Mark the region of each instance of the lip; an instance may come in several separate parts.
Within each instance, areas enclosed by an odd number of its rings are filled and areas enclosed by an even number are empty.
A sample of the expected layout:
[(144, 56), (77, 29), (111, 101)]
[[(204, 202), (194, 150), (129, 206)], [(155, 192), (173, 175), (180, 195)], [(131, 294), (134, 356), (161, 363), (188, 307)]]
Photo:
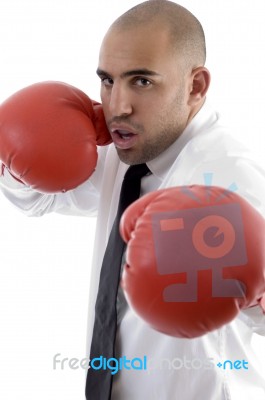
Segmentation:
[(138, 138), (138, 134), (130, 127), (126, 125), (111, 124), (110, 128), (110, 132), (112, 137), (112, 139), (116, 147), (120, 149), (125, 150), (132, 148), (136, 143)]

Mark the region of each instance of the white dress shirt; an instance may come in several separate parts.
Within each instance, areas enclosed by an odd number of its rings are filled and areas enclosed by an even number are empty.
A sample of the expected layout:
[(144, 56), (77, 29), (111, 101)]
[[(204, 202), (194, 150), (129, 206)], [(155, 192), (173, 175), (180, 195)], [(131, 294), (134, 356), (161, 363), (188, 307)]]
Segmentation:
[[(130, 359), (147, 357), (147, 370), (122, 370), (114, 376), (112, 400), (169, 400), (173, 399), (190, 400), (200, 399), (207, 400), (260, 400), (265, 398), (265, 379), (260, 372), (259, 361), (251, 346), (251, 340), (254, 332), (265, 336), (265, 317), (259, 306), (240, 312), (237, 318), (220, 329), (195, 339), (182, 339), (170, 337), (153, 330), (128, 307), (121, 290), (119, 290), (118, 303), (119, 310), (116, 349), (116, 358), (125, 356)], [(227, 129), (221, 123), (218, 114), (206, 103), (173, 145), (154, 160), (147, 162), (152, 174), (142, 179), (142, 194), (165, 187), (195, 184), (209, 184), (234, 190), (249, 201), (265, 217), (265, 173), (248, 150), (227, 133)], [(96, 170), (89, 180), (74, 190), (63, 194), (49, 195), (40, 194), (14, 180), (6, 170), (0, 180), (0, 185), (3, 192), (15, 205), (28, 215), (40, 216), (49, 212), (79, 215), (97, 215), (97, 224), (93, 262), (91, 273), (90, 296), (88, 318), (87, 347), (89, 352), (94, 319), (94, 309), (101, 265), (111, 227), (116, 214), (122, 180), (128, 166), (120, 161), (113, 144), (99, 149), (99, 158)], [(218, 367), (217, 363), (222, 363), (226, 360), (240, 360), (241, 369)]]

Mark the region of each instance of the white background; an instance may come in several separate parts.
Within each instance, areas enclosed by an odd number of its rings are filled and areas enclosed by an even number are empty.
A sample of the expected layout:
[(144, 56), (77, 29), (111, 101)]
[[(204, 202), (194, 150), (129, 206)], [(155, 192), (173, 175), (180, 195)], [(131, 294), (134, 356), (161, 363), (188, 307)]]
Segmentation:
[[(63, 357), (84, 358), (89, 274), (95, 221), (91, 219), (51, 215), (40, 218), (27, 218), (20, 214), (1, 194), (0, 204), (0, 398), (7, 400), (19, 399), (64, 400), (83, 399), (85, 373), (81, 370), (53, 370), (52, 362), (54, 354), (61, 353)], [(0, 102), (23, 86), (44, 80), (58, 80), (67, 82), (80, 88), (93, 98), (99, 100), (99, 81), (95, 74), (100, 43), (107, 28), (114, 19), (129, 8), (136, 5), (139, 1), (79, 0), (0, 0)], [(223, 2), (216, 0), (179, 0), (180, 4), (191, 10), (200, 20), (204, 27), (208, 46), (208, 57), (207, 66), (212, 74), (212, 83), (208, 97), (229, 123), (235, 135), (239, 137), (262, 158), (265, 130), (264, 126), (265, 86), (264, 80), (265, 62), (264, 51), (265, 45), (264, 0), (231, 0)], [(256, 346), (264, 351), (264, 341), (257, 341)]]

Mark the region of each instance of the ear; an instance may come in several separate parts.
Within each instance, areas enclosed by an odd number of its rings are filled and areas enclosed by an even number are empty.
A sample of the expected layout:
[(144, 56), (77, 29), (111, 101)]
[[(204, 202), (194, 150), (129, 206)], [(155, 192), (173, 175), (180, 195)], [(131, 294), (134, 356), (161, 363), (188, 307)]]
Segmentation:
[(201, 102), (205, 97), (209, 87), (210, 83), (210, 73), (207, 68), (206, 68), (202, 66), (196, 68), (192, 71), (191, 78), (189, 105), (194, 106)]

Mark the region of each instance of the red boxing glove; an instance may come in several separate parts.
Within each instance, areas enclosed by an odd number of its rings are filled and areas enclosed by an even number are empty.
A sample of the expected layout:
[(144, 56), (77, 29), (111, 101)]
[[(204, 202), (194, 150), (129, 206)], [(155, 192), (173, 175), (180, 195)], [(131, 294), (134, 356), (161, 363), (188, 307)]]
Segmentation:
[(194, 338), (219, 328), (233, 320), (239, 311), (258, 304), (265, 292), (265, 250), (264, 246), (265, 230), (265, 220), (248, 202), (236, 194), (217, 187), (194, 186), (176, 187), (149, 193), (128, 207), (122, 217), (120, 229), (123, 239), (128, 243), (124, 270), (122, 278), (122, 286), (129, 304), (137, 314), (155, 329), (172, 336), (186, 338)]
[(0, 107), (0, 158), (5, 166), (10, 170), (11, 174), (19, 180), (40, 192), (49, 193), (63, 192), (73, 189), (88, 179), (95, 169), (97, 161), (97, 145), (106, 145), (112, 141), (106, 125), (101, 104), (92, 100), (84, 93), (78, 89), (65, 83), (57, 82), (44, 82), (32, 85), (21, 90), (10, 97)]

